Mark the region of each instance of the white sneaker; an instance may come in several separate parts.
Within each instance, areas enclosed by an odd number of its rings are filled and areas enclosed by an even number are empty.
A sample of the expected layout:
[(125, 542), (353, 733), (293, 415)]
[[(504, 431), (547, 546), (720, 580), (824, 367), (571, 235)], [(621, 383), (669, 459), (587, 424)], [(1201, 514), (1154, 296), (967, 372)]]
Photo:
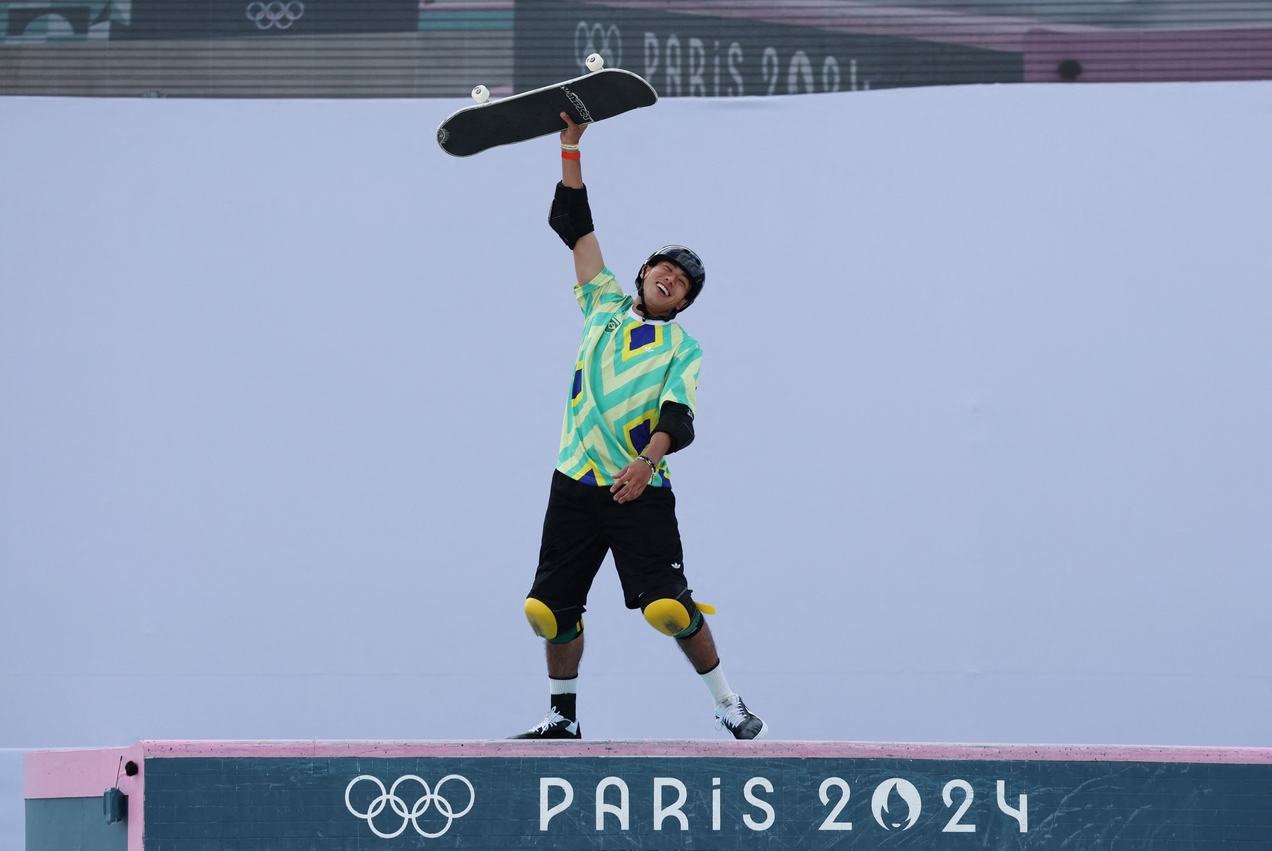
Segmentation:
[(728, 729), (738, 740), (759, 740), (766, 737), (768, 730), (767, 724), (760, 718), (749, 711), (739, 696), (735, 694), (716, 707), (717, 729)]
[(577, 721), (567, 719), (553, 707), (542, 722), (525, 733), (512, 736), (513, 739), (581, 739), (581, 734), (580, 726)]

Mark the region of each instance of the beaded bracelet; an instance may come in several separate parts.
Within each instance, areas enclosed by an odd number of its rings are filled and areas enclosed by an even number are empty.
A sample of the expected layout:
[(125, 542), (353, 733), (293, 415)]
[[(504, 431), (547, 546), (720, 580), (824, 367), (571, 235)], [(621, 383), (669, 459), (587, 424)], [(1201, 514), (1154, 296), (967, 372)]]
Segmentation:
[(644, 461), (650, 468), (652, 474), (657, 474), (657, 467), (652, 460), (642, 454), (637, 456), (637, 460)]

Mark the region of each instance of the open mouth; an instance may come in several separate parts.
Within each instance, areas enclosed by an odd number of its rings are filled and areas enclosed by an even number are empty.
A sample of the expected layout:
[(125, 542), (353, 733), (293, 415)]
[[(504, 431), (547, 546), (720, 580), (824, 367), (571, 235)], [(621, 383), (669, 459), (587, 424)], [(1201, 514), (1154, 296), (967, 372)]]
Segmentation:
[(656, 285), (658, 290), (659, 290), (665, 298), (670, 295), (669, 290), (662, 284), (660, 283)]

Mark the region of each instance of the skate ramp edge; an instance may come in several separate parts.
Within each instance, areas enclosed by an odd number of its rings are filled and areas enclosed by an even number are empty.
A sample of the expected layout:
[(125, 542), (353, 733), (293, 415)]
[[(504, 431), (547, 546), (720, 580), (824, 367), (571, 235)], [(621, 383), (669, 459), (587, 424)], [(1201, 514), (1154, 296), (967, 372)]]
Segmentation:
[[(1245, 849), (1272, 846), (1272, 748), (633, 740), (550, 742), (496, 740), (396, 742), (242, 741), (143, 741), (127, 748), (28, 752), (23, 759), (28, 851), (73, 848), (91, 851), (221, 847), (276, 849), (372, 847), (391, 840), (438, 848), (652, 849), (879, 848), (929, 841), (990, 848), (1041, 849), (1076, 843), (1083, 848)], [(108, 825), (103, 796), (111, 788), (127, 796), (126, 818)]]

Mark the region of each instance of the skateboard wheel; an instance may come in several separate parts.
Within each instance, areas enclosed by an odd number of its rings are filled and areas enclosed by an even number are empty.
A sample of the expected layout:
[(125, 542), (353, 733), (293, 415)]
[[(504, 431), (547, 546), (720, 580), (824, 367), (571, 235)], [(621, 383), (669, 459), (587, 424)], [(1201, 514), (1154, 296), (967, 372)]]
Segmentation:
[(586, 58), (585, 63), (588, 70), (593, 72), (601, 70), (604, 66), (604, 59), (599, 53), (592, 53)]
[(479, 104), (484, 103), (489, 99), (489, 90), (483, 85), (478, 85), (472, 90), (471, 95), (474, 100)]

